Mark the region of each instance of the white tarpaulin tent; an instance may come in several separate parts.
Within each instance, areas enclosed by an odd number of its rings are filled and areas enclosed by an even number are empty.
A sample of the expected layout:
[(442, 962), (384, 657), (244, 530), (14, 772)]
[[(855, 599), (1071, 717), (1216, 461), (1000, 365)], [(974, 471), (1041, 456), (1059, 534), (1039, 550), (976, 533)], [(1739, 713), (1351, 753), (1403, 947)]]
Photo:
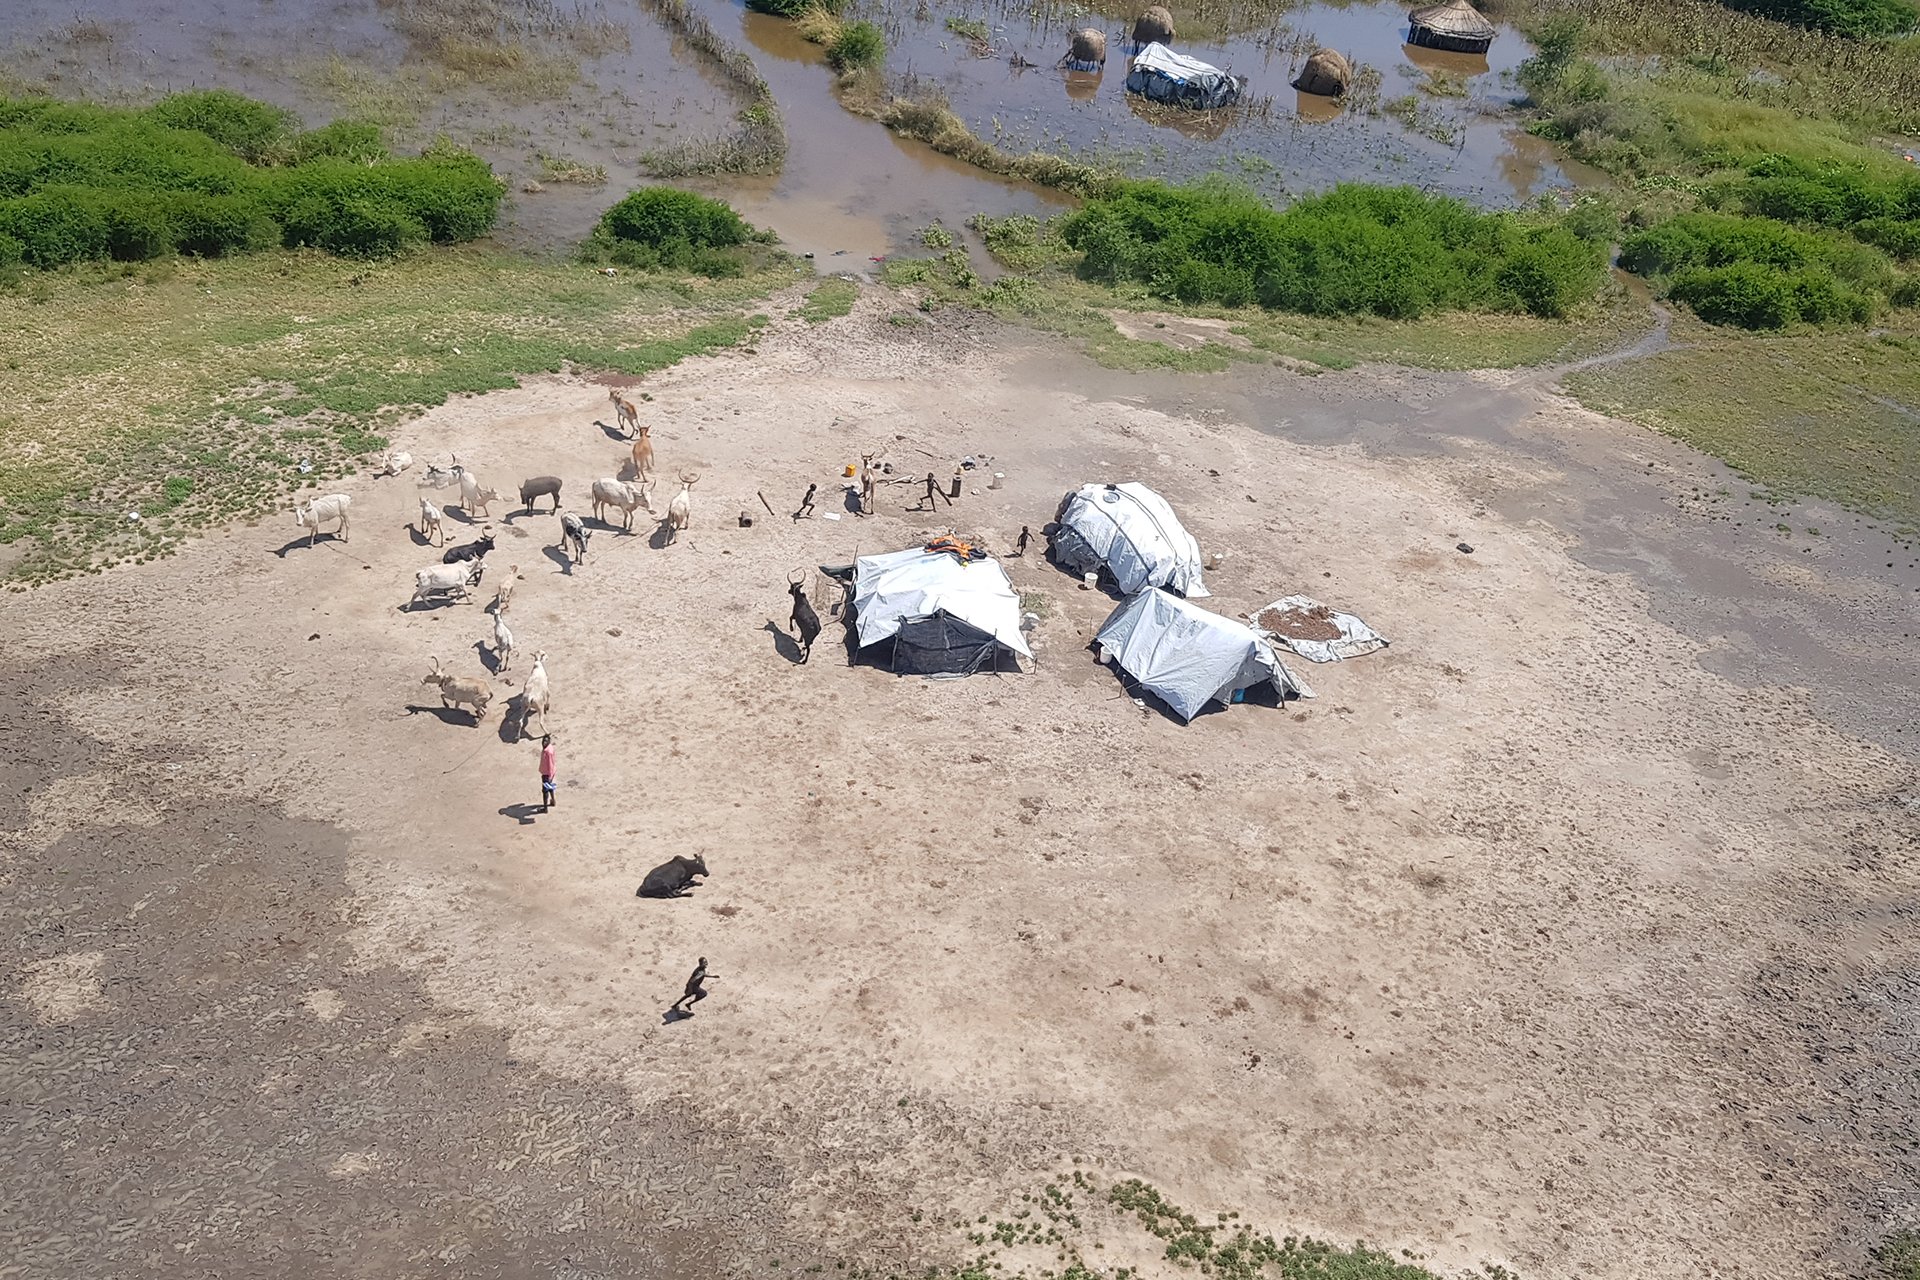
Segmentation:
[[(1389, 640), (1375, 632), (1357, 616), (1330, 610), (1320, 613), (1325, 607), (1311, 597), (1294, 594), (1279, 600), (1252, 615), (1255, 628), (1274, 642), (1313, 662), (1331, 662), (1356, 657), (1388, 647)], [(1296, 619), (1304, 615), (1338, 630), (1339, 635), (1329, 639), (1304, 639), (1262, 626), (1262, 621), (1273, 614), (1291, 615)]]
[(913, 642), (914, 652), (904, 663), (896, 648), (895, 671), (924, 674), (991, 669), (998, 648), (1031, 658), (1031, 652), (1020, 630), (1020, 602), (1002, 566), (992, 558), (963, 563), (955, 554), (912, 549), (858, 558), (854, 570), (854, 608), (860, 649), (890, 638)]
[(1130, 596), (1150, 586), (1167, 586), (1188, 597), (1206, 597), (1199, 546), (1162, 497), (1142, 484), (1129, 482), (1116, 485), (1089, 484), (1066, 496), (1050, 545), (1056, 561), (1077, 574), (1106, 569), (1122, 594)]
[(1104, 623), (1097, 636), (1104, 657), (1166, 703), (1183, 721), (1191, 721), (1211, 700), (1230, 705), (1235, 693), (1270, 681), (1281, 696), (1311, 696), (1311, 692), (1291, 675), (1270, 646), (1248, 625), (1208, 611), (1161, 590), (1147, 590), (1123, 602)]
[(1239, 96), (1241, 85), (1234, 77), (1200, 60), (1176, 53), (1163, 44), (1151, 43), (1132, 58), (1125, 84), (1126, 90), (1153, 100), (1195, 109), (1206, 109), (1231, 105)]

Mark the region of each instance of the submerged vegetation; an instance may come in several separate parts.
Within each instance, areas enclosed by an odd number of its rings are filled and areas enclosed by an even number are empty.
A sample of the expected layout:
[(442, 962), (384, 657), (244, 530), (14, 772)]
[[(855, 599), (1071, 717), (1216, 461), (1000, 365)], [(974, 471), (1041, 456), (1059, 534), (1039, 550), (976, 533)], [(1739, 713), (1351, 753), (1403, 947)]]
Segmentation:
[(646, 171), (661, 179), (720, 173), (761, 174), (778, 172), (786, 157), (788, 145), (784, 122), (770, 89), (748, 55), (722, 38), (705, 17), (694, 11), (687, 0), (647, 0), (661, 21), (712, 67), (714, 71), (748, 100), (735, 117), (736, 128), (729, 134), (701, 139), (648, 153), (641, 160)]
[(143, 261), (176, 253), (215, 257), (278, 246), (312, 246), (343, 255), (382, 257), (424, 242), (456, 243), (485, 234), (494, 223), (503, 189), (484, 162), (464, 151), (440, 145), (413, 159), (391, 158), (366, 127), (346, 124), (300, 134), (289, 113), (223, 90), (174, 94), (144, 112), (38, 99), (0, 99), (0, 269), (25, 265), (42, 269), (95, 260)]

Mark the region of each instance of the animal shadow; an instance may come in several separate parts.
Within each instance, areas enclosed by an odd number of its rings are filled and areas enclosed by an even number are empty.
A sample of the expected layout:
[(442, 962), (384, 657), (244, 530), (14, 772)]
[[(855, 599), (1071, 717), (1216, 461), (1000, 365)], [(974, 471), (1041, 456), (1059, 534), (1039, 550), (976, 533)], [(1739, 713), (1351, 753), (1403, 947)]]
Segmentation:
[(490, 674), (497, 674), (500, 670), (498, 653), (484, 640), (476, 640), (473, 646), (482, 665), (487, 669)]
[(850, 487), (843, 492), (843, 507), (846, 512), (856, 515), (864, 515), (858, 490)]
[[(272, 552), (279, 558), (284, 559), (289, 552), (294, 549), (309, 546), (309, 536), (303, 533)], [(338, 534), (321, 533), (320, 541), (329, 543), (338, 541)], [(313, 544), (317, 548), (318, 542)]]
[(561, 572), (569, 576), (573, 575), (574, 565), (571, 558), (563, 548), (549, 546), (542, 549), (545, 556), (556, 564)]
[(654, 550), (662, 550), (668, 547), (673, 532), (670, 519), (662, 517), (658, 522), (653, 532), (648, 539), (648, 546)]
[(596, 419), (593, 424), (600, 429), (610, 439), (623, 441), (628, 439), (626, 432), (615, 426), (610, 426), (601, 420)]
[(430, 535), (423, 532), (416, 526), (410, 524), (406, 526), (412, 544), (417, 547), (433, 545)]
[(803, 658), (802, 651), (797, 641), (775, 622), (769, 619), (764, 625), (762, 629), (772, 634), (774, 638), (774, 646), (777, 653), (794, 665), (801, 665)]
[(445, 724), (463, 727), (476, 727), (480, 721), (470, 710), (429, 704), (425, 705), (409, 704), (406, 708), (408, 715), (430, 714)]
[(463, 524), (472, 525), (477, 523), (472, 513), (462, 506), (450, 505), (442, 509), (444, 516), (456, 519)]
[(532, 825), (536, 817), (542, 814), (542, 807), (536, 803), (522, 802), (501, 807), (497, 812), (502, 816), (512, 818), (521, 825)]
[(526, 715), (523, 693), (515, 693), (507, 702), (503, 709), (498, 731), (499, 740), (506, 745), (516, 745), (523, 740)]

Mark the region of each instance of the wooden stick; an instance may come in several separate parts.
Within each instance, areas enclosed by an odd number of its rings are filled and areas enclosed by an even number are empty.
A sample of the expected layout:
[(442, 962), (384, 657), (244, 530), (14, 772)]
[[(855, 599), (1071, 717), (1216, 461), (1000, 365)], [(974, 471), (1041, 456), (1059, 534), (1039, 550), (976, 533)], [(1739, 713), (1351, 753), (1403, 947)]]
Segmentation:
[(756, 495), (767, 510), (770, 517), (774, 517), (775, 513), (761, 491), (756, 490)]

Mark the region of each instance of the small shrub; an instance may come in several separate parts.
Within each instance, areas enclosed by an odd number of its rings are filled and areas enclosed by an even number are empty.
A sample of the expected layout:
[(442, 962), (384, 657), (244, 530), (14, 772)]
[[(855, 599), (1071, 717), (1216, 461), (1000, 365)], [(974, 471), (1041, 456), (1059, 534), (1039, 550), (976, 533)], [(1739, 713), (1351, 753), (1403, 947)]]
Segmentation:
[(1779, 329), (1800, 321), (1811, 323), (1860, 322), (1872, 317), (1872, 301), (1842, 285), (1826, 272), (1817, 270), (1780, 271), (1755, 262), (1739, 262), (1716, 268), (1690, 268), (1673, 276), (1669, 296), (1686, 303), (1707, 322), (1751, 329)]
[(285, 239), (288, 246), (312, 245), (343, 256), (371, 257), (392, 256), (429, 239), (427, 224), (398, 205), (374, 198), (332, 191), (310, 195), (288, 210), (285, 220)]
[(169, 128), (200, 132), (251, 163), (259, 163), (282, 154), (297, 118), (290, 111), (248, 98), (228, 89), (179, 92), (162, 99), (145, 113), (148, 118)]
[(845, 72), (881, 66), (885, 57), (885, 38), (879, 28), (871, 22), (861, 21), (846, 25), (827, 50), (828, 61), (838, 71)]
[(1850, 37), (1870, 39), (1902, 34), (1913, 30), (1920, 15), (1909, 0), (1721, 0), (1729, 7), (1788, 24)]
[(292, 142), (292, 158), (295, 165), (322, 159), (337, 159), (361, 163), (369, 163), (388, 158), (388, 153), (383, 143), (379, 126), (370, 123), (350, 121), (335, 121), (323, 127), (299, 134)]
[(1860, 223), (1851, 228), (1852, 234), (1865, 243), (1876, 246), (1890, 255), (1903, 261), (1920, 259), (1920, 221), (1906, 221), (1884, 218)]
[(30, 195), (0, 202), (0, 233), (21, 243), (23, 262), (44, 269), (107, 256), (108, 230), (105, 217), (84, 189), (53, 188)]
[(663, 251), (683, 247), (692, 249), (729, 248), (746, 243), (752, 230), (726, 203), (669, 187), (654, 186), (635, 191), (606, 211), (599, 224), (612, 238)]
[(216, 257), (265, 249), (282, 242), (282, 229), (249, 198), (183, 193), (174, 197), (170, 211), (174, 248), (181, 253), (205, 257)]

